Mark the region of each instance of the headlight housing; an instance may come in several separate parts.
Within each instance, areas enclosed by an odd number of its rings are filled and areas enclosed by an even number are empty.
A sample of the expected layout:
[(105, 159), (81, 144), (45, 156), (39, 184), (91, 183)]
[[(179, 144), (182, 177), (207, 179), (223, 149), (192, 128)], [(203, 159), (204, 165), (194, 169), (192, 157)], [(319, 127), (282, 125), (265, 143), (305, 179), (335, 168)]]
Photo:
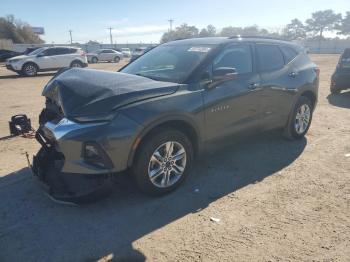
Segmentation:
[(20, 61), (22, 59), (12, 59), (8, 61), (10, 62), (8, 63), (15, 63)]

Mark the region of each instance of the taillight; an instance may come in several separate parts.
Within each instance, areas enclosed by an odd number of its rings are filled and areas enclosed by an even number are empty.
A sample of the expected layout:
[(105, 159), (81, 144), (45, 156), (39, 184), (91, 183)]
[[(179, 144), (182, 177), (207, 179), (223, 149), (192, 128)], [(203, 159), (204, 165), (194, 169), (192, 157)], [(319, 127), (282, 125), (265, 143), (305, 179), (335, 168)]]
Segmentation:
[(320, 68), (316, 67), (315, 70), (317, 77), (318, 79), (320, 75)]

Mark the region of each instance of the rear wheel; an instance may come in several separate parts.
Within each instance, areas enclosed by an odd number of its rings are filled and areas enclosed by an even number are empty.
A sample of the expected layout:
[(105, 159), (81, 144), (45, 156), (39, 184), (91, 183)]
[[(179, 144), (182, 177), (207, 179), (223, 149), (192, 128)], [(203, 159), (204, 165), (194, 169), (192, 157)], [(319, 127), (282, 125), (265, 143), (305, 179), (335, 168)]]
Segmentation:
[(32, 63), (27, 63), (23, 65), (22, 70), (22, 75), (27, 76), (36, 76), (38, 71), (38, 68), (36, 64)]
[(98, 62), (98, 58), (96, 57), (92, 57), (91, 62), (93, 63), (97, 63)]
[(114, 59), (115, 64), (116, 63), (119, 63), (120, 59), (120, 57), (116, 56)]
[(138, 153), (132, 169), (136, 182), (140, 190), (150, 195), (162, 195), (172, 191), (180, 185), (186, 177), (193, 160), (193, 147), (187, 136), (182, 132), (175, 130), (166, 129), (157, 133), (150, 137), (142, 144)]
[(305, 136), (311, 124), (313, 110), (312, 103), (309, 98), (305, 97), (306, 96), (301, 96), (296, 103), (292, 113), (291, 118), (286, 128), (285, 129), (285, 134), (287, 138), (292, 139), (299, 139)]
[(79, 61), (73, 61), (70, 66), (71, 68), (75, 68), (73, 67), (78, 68), (82, 68), (83, 66), (81, 62)]

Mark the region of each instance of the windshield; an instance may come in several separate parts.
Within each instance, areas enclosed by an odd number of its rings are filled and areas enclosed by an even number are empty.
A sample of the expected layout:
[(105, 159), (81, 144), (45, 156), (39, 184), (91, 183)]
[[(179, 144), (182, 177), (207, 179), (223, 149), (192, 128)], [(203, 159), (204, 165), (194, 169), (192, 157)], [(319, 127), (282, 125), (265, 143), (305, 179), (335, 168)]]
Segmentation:
[(40, 48), (38, 49), (37, 49), (29, 53), (28, 55), (36, 55), (42, 52), (42, 51), (46, 49), (47, 48)]
[(157, 80), (182, 83), (201, 62), (208, 54), (211, 50), (213, 46), (205, 45), (165, 45), (153, 49), (125, 67), (121, 72), (142, 76)]

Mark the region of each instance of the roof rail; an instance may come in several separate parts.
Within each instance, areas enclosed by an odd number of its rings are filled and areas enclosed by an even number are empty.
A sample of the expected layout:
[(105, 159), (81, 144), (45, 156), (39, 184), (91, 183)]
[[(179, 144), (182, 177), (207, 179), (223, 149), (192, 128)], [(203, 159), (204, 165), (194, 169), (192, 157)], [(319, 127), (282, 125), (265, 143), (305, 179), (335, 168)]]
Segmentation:
[(228, 37), (228, 39), (245, 38), (249, 38), (266, 39), (276, 40), (285, 41), (289, 41), (286, 39), (276, 37), (266, 36), (261, 36), (245, 35), (234, 35), (236, 36), (232, 36)]

